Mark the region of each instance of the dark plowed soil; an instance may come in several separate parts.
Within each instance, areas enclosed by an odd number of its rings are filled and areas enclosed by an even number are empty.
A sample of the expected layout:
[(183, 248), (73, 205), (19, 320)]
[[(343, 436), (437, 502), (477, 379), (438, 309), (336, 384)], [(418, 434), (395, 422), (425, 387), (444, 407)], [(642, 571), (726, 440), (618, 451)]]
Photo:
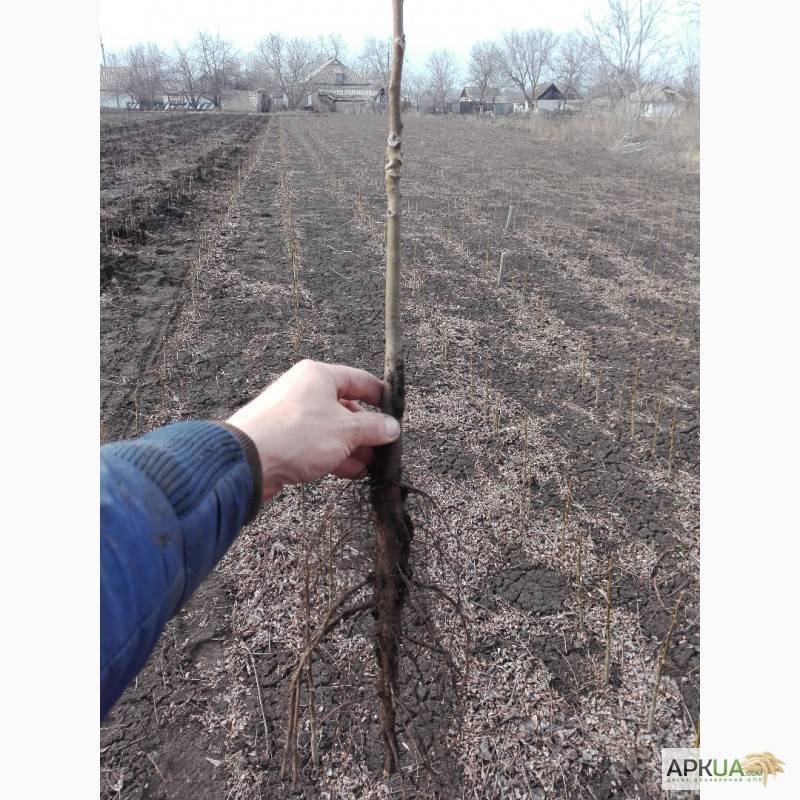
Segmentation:
[(100, 222), (101, 352), (101, 430), (104, 437), (116, 438), (138, 430), (139, 401), (137, 393), (188, 295), (191, 273), (200, 256), (209, 221), (218, 218), (267, 121), (261, 116), (181, 114), (169, 115), (136, 114), (126, 115), (104, 115), (101, 119)]
[[(407, 693), (441, 705), (440, 720), (419, 717), (420, 741), (447, 740), (445, 797), (660, 797), (660, 747), (690, 745), (699, 715), (698, 559), (699, 549), (698, 178), (655, 152), (623, 155), (589, 142), (568, 143), (513, 126), (412, 117), (404, 141), (404, 277), (408, 396), (406, 455), (408, 479), (436, 502), (440, 549), (461, 583), (438, 576), (449, 592), (461, 590), (474, 654), (462, 689), (465, 714), (460, 727), (437, 683), (406, 665)], [(224, 416), (301, 356), (340, 361), (382, 371), (383, 208), (382, 157), (386, 120), (376, 116), (139, 115), (102, 126), (104, 210), (115, 236), (102, 246), (102, 418), (105, 436), (125, 437), (177, 418)], [(152, 658), (101, 728), (103, 798), (282, 798), (291, 792), (278, 775), (285, 731), (288, 673), (302, 641), (301, 605), (306, 531), (320, 530), (340, 485), (326, 480), (300, 493), (291, 489), (269, 504), (182, 613), (170, 624)], [(311, 765), (307, 723), (301, 732), (301, 789), (306, 797), (380, 797), (380, 751), (374, 709), (369, 615), (339, 630), (314, 662), (320, 767)], [(685, 595), (660, 692), (654, 733), (644, 731), (659, 648), (679, 593)], [(369, 547), (367, 513), (338, 502), (333, 528), (355, 525), (354, 549)], [(605, 647), (605, 580), (612, 559), (612, 664), (609, 686), (601, 681)], [(411, 747), (406, 754), (408, 796), (435, 796), (429, 785)], [(580, 546), (586, 634), (579, 632), (577, 552)], [(132, 210), (140, 221), (140, 233), (118, 233)], [(162, 175), (152, 159), (176, 165)]]

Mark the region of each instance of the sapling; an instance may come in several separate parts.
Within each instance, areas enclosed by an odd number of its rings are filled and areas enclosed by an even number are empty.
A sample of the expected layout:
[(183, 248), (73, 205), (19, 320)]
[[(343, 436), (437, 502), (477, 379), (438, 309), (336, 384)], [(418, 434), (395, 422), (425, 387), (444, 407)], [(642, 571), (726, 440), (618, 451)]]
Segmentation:
[(586, 366), (587, 355), (586, 351), (582, 347), (581, 352), (580, 380), (580, 388), (583, 389), (584, 385)]
[(527, 485), (529, 481), (528, 472), (528, 416), (526, 413), (523, 418), (523, 430), (522, 434), (523, 444), (523, 462), (522, 471), (523, 485)]
[(683, 309), (681, 311), (676, 319), (674, 327), (672, 333), (671, 337), (671, 341), (673, 344), (676, 340), (677, 332), (683, 316)]
[(647, 733), (651, 733), (653, 728), (657, 699), (664, 667), (665, 665), (672, 636), (677, 623), (677, 616), (685, 593), (681, 592), (676, 602), (674, 607), (670, 624), (660, 650), (659, 660), (656, 671), (655, 680), (647, 722)]
[(632, 384), (630, 406), (630, 435), (632, 441), (635, 433), (635, 410), (637, 399), (638, 383), (640, 368), (639, 360), (637, 358), (634, 378)]
[(604, 683), (608, 685), (610, 678), (611, 648), (611, 585), (613, 562), (613, 556), (610, 556), (608, 562), (606, 586), (605, 598), (606, 602), (605, 627), (605, 646), (604, 677)]
[(670, 438), (670, 443), (668, 461), (668, 477), (672, 476), (671, 475), (674, 455), (677, 414), (677, 405), (673, 405), (673, 411)]
[(488, 369), (488, 362), (484, 368), (484, 382), (485, 386), (484, 397), (484, 416), (487, 423), (490, 421), (490, 387)]
[(663, 403), (663, 398), (659, 398), (655, 420), (654, 427), (651, 450), (651, 457), (655, 456), (657, 437), (659, 430), (660, 417)]
[[(310, 580), (310, 546), (306, 521), (305, 489), (301, 484), (299, 488), (300, 496), (301, 522), (304, 538), (304, 604), (305, 608), (304, 633), (304, 648), (308, 648), (311, 638), (311, 603)], [(315, 769), (319, 769), (318, 737), (315, 706), (316, 700), (315, 686), (313, 673), (312, 658), (307, 659), (306, 671), (310, 725), (312, 763)]]
[[(401, 638), (401, 609), (406, 597), (412, 529), (411, 521), (405, 510), (402, 477), (402, 436), (392, 443), (378, 449), (370, 469), (371, 500), (375, 519), (375, 566), (374, 575), (376, 626), (376, 656), (378, 664), (378, 694), (381, 706), (381, 730), (384, 743), (384, 774), (388, 776), (399, 767), (395, 702), (398, 686), (398, 644)], [(389, 132), (386, 150), (385, 181), (387, 200), (385, 302), (385, 342), (383, 412), (401, 421), (405, 405), (404, 362), (400, 305), (401, 253), (401, 199), (399, 186), (401, 166), (401, 84), (405, 42), (403, 27), (403, 0), (392, 0), (393, 18), (393, 45), (388, 92)]]
[(165, 336), (162, 345), (162, 363), (160, 373), (160, 382), (162, 390), (162, 402), (165, 409), (166, 409), (168, 404), (167, 393), (167, 383), (168, 379), (167, 370), (167, 359), (166, 338)]
[(139, 437), (139, 390), (138, 385), (133, 394), (134, 414), (134, 435)]
[(572, 482), (570, 477), (567, 482), (567, 494), (565, 500), (562, 518), (562, 522), (560, 542), (560, 547), (563, 553), (565, 545), (565, 537), (571, 508), (572, 496)]
[(579, 526), (578, 535), (578, 543), (576, 563), (577, 573), (577, 593), (579, 630), (581, 635), (585, 638), (586, 634), (584, 620), (583, 597), (582, 554), (583, 556), (583, 530)]
[(497, 283), (498, 287), (502, 284), (503, 275), (504, 271), (504, 262), (506, 253), (504, 250), (501, 254), (499, 268)]

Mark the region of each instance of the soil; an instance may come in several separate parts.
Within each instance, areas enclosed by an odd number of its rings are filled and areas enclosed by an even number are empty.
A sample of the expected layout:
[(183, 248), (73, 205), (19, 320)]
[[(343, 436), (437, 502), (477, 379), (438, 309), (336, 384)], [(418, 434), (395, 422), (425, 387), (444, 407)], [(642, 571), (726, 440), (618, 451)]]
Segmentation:
[[(417, 767), (409, 747), (406, 791), (418, 797), (660, 797), (660, 746), (690, 746), (699, 716), (699, 176), (661, 152), (620, 154), (594, 141), (568, 141), (498, 121), (412, 117), (406, 121), (402, 184), (407, 397), (405, 459), (408, 481), (432, 499), (431, 547), (443, 560), (417, 554), (419, 567), (463, 602), (470, 644), (445, 620), (455, 652), (472, 652), (460, 692), (462, 715), (442, 686), (406, 661), (404, 696), (429, 710), (414, 718), (419, 741), (446, 745), (449, 757), (434, 759), (439, 781)], [(142, 113), (101, 117), (101, 433), (105, 439), (132, 436), (175, 419), (225, 416), (302, 356), (353, 364), (382, 373), (383, 195), (382, 168), (386, 120), (378, 116)], [(353, 584), (359, 554), (369, 554), (369, 515), (335, 480), (285, 491), (265, 508), (165, 632), (153, 656), (101, 727), (101, 796), (109, 798), (290, 797), (291, 787), (280, 778), (289, 674), (303, 640), (302, 591), (306, 544), (348, 527), (351, 554), (336, 561), (340, 588)], [(385, 797), (399, 785), (381, 780), (369, 615), (358, 615), (336, 631), (314, 661), (320, 766), (310, 763), (307, 723), (301, 732), (300, 794), (307, 797)], [(655, 729), (647, 734), (644, 723), (662, 640), (677, 597), (685, 595), (661, 687)], [(603, 684), (606, 569), (612, 557), (612, 680)], [(311, 549), (315, 598), (323, 605), (327, 590), (322, 555)], [(579, 632), (577, 553), (580, 546), (586, 635)]]

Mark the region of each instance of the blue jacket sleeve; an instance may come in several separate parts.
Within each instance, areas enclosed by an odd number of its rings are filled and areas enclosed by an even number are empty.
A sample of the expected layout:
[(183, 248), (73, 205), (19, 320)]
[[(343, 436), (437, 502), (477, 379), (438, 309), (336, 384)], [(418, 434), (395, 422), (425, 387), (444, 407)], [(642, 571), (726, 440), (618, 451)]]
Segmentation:
[(244, 523), (257, 511), (262, 492), (246, 436), (217, 423), (193, 421), (172, 424), (132, 441), (109, 444), (101, 448), (101, 493), (100, 528), (101, 718), (105, 716), (148, 657), (166, 623), (222, 557)]

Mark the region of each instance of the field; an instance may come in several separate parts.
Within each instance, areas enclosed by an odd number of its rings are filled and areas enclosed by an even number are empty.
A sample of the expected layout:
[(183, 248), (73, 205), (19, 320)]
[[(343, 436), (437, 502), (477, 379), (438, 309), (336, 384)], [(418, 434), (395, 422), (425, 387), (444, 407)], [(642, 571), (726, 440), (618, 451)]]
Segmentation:
[[(313, 665), (314, 719), (302, 694), (299, 795), (309, 797), (660, 798), (660, 747), (692, 745), (699, 718), (699, 182), (696, 164), (662, 145), (627, 147), (563, 126), (410, 116), (404, 129), (404, 310), (407, 358), (406, 473), (419, 495), (419, 569), (462, 603), (463, 621), (442, 605), (438, 621), (461, 679), (457, 696), (442, 690), (442, 681), (404, 661), (409, 693), (438, 710), (420, 722), (421, 740), (440, 743), (426, 754), (406, 735), (403, 777), (382, 781), (368, 613), (344, 622), (317, 651)], [(351, 364), (382, 374), (384, 194), (382, 176), (386, 118), (369, 115), (164, 115), (144, 113), (101, 117), (101, 437), (128, 437), (175, 419), (224, 417), (302, 356)], [(310, 627), (318, 626), (335, 591), (351, 585), (369, 548), (369, 516), (359, 488), (328, 480), (282, 492), (243, 533), (216, 571), (168, 628), (149, 662), (101, 727), (101, 793), (104, 798), (269, 798), (293, 794), (279, 775), (287, 719), (288, 677), (306, 635), (305, 576), (310, 574)], [(679, 596), (680, 604), (649, 733), (647, 719), (663, 642)], [(610, 623), (604, 592), (611, 557)], [(610, 631), (610, 673), (605, 682), (606, 630)], [(310, 737), (318, 741), (318, 767), (312, 763)]]

